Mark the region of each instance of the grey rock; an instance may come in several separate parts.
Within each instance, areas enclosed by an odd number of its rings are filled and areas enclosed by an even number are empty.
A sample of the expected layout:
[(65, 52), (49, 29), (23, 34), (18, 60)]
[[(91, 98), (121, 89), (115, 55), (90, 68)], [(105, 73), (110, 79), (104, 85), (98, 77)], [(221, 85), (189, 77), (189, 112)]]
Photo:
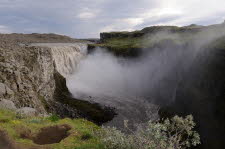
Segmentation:
[(14, 95), (14, 93), (7, 85), (6, 87), (6, 93), (9, 95)]
[[(66, 46), (68, 45), (58, 46), (59, 45), (43, 46), (39, 45), (39, 46), (20, 47), (1, 48), (2, 46), (0, 44), (0, 82), (5, 82), (0, 84), (0, 98), (6, 99), (7, 101), (11, 101), (10, 103), (5, 101), (4, 102), (8, 103), (3, 105), (11, 105), (11, 108), (20, 107), (25, 107), (18, 110), (17, 111), (22, 114), (27, 115), (44, 114), (58, 110), (59, 109), (52, 104), (56, 99), (55, 96), (57, 85), (57, 81), (55, 77), (56, 72), (60, 72), (64, 74), (69, 74), (73, 72), (73, 65), (68, 65), (72, 62), (77, 63), (81, 60), (84, 55), (78, 50), (84, 46), (77, 45), (70, 46), (72, 45)], [(69, 113), (78, 113), (65, 106), (66, 111), (72, 111)], [(62, 107), (59, 102), (58, 107)], [(63, 67), (67, 65), (70, 67)], [(63, 85), (66, 87), (66, 84)], [(62, 110), (62, 114), (64, 111)]]
[(1, 83), (0, 84), (0, 96), (4, 96), (2, 95), (6, 94), (6, 88), (5, 84)]
[(21, 108), (16, 111), (17, 113), (17, 114), (28, 117), (37, 116), (38, 114), (37, 110), (33, 108), (28, 107), (24, 107), (22, 108)]
[(0, 102), (0, 109), (5, 109), (14, 110), (18, 109), (15, 107), (15, 105), (12, 101), (4, 99), (1, 99)]

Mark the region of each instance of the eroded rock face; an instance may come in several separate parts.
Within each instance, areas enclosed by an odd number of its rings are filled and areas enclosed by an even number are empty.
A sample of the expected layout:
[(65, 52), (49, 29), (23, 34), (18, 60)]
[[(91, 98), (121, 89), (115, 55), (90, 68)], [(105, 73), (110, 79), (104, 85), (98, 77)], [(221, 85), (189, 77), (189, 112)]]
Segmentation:
[[(51, 107), (50, 103), (54, 100), (54, 94), (56, 86), (56, 81), (55, 83), (54, 75), (57, 71), (55, 62), (54, 58), (55, 54), (53, 50), (49, 47), (32, 46), (30, 47), (25, 47), (17, 48), (16, 50), (4, 48), (5, 49), (0, 49), (0, 95), (1, 103), (7, 101), (7, 104), (3, 104), (6, 106), (11, 102), (11, 104), (15, 104), (15, 107), (23, 111), (24, 107), (35, 110), (38, 113), (44, 114)], [(73, 50), (70, 50), (68, 54), (73, 54)]]
[(38, 44), (36, 45), (24, 46), (11, 49), (12, 48), (0, 48), (0, 103), (2, 103), (2, 108), (14, 109), (19, 113), (30, 116), (41, 115), (48, 115), (48, 113), (55, 113), (62, 117), (68, 117), (75, 118), (79, 117), (86, 118), (96, 123), (101, 124), (113, 118), (114, 113), (111, 109), (107, 109), (99, 105), (76, 99), (73, 98), (66, 85), (66, 77), (75, 71), (76, 66), (81, 59), (85, 56), (85, 51), (81, 52), (82, 48), (86, 48), (85, 44), (81, 45), (77, 44), (70, 45), (52, 44)]
[(0, 98), (12, 101), (18, 109), (19, 108), (24, 107), (28, 107), (36, 109), (39, 113), (47, 113), (44, 105), (45, 101), (53, 100), (53, 94), (55, 87), (55, 83), (53, 77), (54, 70), (54, 66), (51, 54), (49, 50), (42, 48), (31, 47), (29, 48), (21, 48), (16, 50), (8, 49), (0, 49), (0, 91)]
[(39, 47), (34, 46), (30, 47), (22, 47), (15, 50), (11, 49), (0, 49), (0, 99), (5, 99), (14, 103), (16, 108), (21, 108), (26, 107), (35, 109), (39, 113), (46, 113), (49, 105), (48, 104), (49, 102), (54, 101), (53, 97), (55, 89), (55, 83), (54, 74), (57, 70), (56, 69), (52, 51), (52, 49), (48, 47)]

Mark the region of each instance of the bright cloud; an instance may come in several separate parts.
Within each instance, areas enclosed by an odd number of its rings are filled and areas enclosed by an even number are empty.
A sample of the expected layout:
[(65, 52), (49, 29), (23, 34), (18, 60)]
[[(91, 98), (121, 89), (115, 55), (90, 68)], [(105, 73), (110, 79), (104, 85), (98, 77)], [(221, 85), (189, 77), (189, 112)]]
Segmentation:
[(116, 31), (120, 30), (121, 32), (121, 30), (126, 31), (131, 31), (135, 29), (135, 26), (142, 24), (144, 20), (142, 19), (144, 18), (128, 18), (124, 19), (119, 19), (113, 20), (115, 21), (111, 24), (101, 29), (100, 32), (105, 32)]
[(81, 13), (77, 16), (81, 19), (90, 19), (95, 17), (95, 14), (94, 14), (90, 12), (84, 12), (82, 13)]

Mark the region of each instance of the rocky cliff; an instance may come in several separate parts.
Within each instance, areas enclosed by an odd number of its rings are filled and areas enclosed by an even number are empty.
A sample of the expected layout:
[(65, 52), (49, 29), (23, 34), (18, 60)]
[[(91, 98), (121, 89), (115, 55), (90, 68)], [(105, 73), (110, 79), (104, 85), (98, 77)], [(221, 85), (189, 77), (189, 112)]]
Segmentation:
[[(28, 107), (33, 108), (39, 113), (45, 114), (46, 110), (43, 103), (53, 99), (53, 95), (55, 87), (55, 84), (53, 76), (55, 70), (53, 60), (50, 51), (42, 48), (28, 47), (30, 48), (19, 48), (16, 50), (10, 49), (6, 49), (0, 48), (1, 52), (0, 57), (1, 61), (0, 66), (1, 71), (0, 78), (2, 88), (1, 91), (1, 98), (9, 101), (14, 103), (17, 108)], [(4, 87), (7, 91), (4, 91)]]
[[(107, 110), (99, 106), (99, 105), (72, 98), (66, 86), (66, 77), (70, 74), (74, 72), (75, 65), (85, 56), (85, 51), (81, 52), (81, 48), (86, 49), (85, 44), (53, 44), (43, 44), (19, 45), (14, 43), (13, 48), (9, 41), (4, 47), (0, 48), (0, 107), (3, 107), (15, 110), (26, 114), (42, 114), (55, 113), (63, 117), (84, 117), (97, 123), (102, 123), (102, 121), (107, 121), (113, 117), (105, 118), (107, 114), (111, 114), (111, 112), (106, 112)], [(71, 104), (75, 104), (75, 106), (71, 106)]]

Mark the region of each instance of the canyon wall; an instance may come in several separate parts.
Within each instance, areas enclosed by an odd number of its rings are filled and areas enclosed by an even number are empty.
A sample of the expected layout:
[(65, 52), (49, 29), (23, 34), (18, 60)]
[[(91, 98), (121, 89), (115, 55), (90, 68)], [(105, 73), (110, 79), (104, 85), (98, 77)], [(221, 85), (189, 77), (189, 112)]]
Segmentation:
[[(1, 71), (0, 78), (2, 88), (1, 89), (1, 97), (2, 101), (14, 104), (16, 108), (20, 108), (27, 107), (35, 109), (39, 113), (46, 114), (45, 104), (48, 101), (53, 100), (53, 95), (55, 87), (55, 84), (53, 76), (55, 70), (52, 56), (50, 51), (44, 48), (30, 47), (24, 47), (16, 50), (10, 49), (0, 49), (0, 57), (1, 61), (0, 66)], [(4, 91), (4, 87), (7, 91)], [(0, 105), (4, 105), (3, 103)]]
[(111, 115), (111, 109), (110, 112), (104, 112), (108, 110), (96, 104), (89, 103), (89, 102), (76, 99), (72, 97), (66, 85), (66, 78), (75, 71), (76, 66), (81, 59), (85, 56), (86, 44), (78, 44), (32, 44), (29, 46), (22, 46), (15, 48), (0, 48), (0, 55), (0, 107), (16, 110), (23, 113), (28, 114), (45, 115), (51, 113), (59, 114), (62, 117), (73, 117), (71, 118), (81, 117), (86, 118), (97, 123), (102, 123), (102, 121), (107, 121), (114, 116), (106, 116), (107, 114)]

